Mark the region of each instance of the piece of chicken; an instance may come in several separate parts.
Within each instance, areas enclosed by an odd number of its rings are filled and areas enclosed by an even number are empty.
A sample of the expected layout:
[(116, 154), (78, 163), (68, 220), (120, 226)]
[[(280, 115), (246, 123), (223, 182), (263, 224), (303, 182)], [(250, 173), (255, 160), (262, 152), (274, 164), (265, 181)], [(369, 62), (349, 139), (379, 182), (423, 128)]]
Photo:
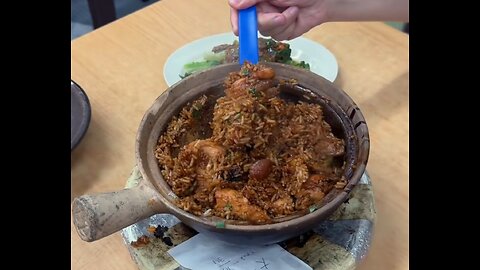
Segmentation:
[(306, 182), (302, 184), (302, 186), (300, 190), (295, 196), (297, 199), (295, 206), (297, 210), (305, 209), (311, 205), (322, 200), (325, 196), (333, 187), (329, 182), (331, 181), (327, 176), (320, 174), (315, 174), (310, 176)]
[(250, 222), (254, 224), (264, 223), (270, 220), (269, 216), (267, 214), (263, 209), (255, 205), (250, 204), (247, 198), (246, 198), (238, 191), (231, 189), (220, 189), (215, 192), (216, 203), (214, 208), (217, 212), (222, 213), (228, 214), (236, 219), (245, 220)]
[(219, 180), (214, 177), (215, 172), (213, 164), (217, 162), (225, 153), (225, 149), (221, 146), (213, 142), (206, 140), (197, 140), (190, 143), (180, 152), (179, 157), (191, 157), (192, 161), (191, 165), (195, 173), (195, 181), (189, 189), (190, 193), (198, 189), (203, 189), (208, 194), (215, 186), (219, 184)]
[(273, 202), (269, 210), (269, 212), (275, 215), (275, 216), (280, 215), (286, 215), (290, 214), (294, 212), (294, 204), (292, 198), (288, 195), (286, 195), (281, 198)]
[(221, 146), (211, 141), (205, 140), (198, 140), (197, 143), (196, 147), (198, 147), (201, 153), (205, 155), (209, 159), (213, 161), (214, 160), (218, 160), (221, 156), (225, 154), (225, 149)]
[(245, 75), (241, 75), (235, 74), (231, 76), (231, 83), (227, 84), (225, 92), (226, 93), (226, 97), (230, 98), (237, 99), (251, 95), (255, 98), (263, 98), (268, 99), (274, 96), (278, 95), (278, 90), (276, 86), (278, 83), (275, 79), (275, 72), (272, 68), (263, 66), (262, 65), (256, 66), (249, 65), (242, 70), (245, 71)]

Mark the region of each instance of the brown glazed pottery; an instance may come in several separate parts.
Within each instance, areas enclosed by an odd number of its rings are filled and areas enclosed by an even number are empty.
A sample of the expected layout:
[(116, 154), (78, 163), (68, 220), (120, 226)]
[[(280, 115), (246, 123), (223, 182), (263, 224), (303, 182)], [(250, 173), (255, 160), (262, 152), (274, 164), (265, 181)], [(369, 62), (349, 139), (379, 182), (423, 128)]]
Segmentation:
[(174, 215), (187, 225), (200, 232), (224, 241), (250, 245), (275, 243), (301, 234), (313, 228), (332, 214), (336, 208), (346, 200), (348, 195), (364, 173), (368, 158), (370, 144), (367, 126), (364, 118), (358, 107), (346, 93), (324, 78), (307, 70), (277, 63), (265, 64), (275, 69), (277, 79), (296, 79), (299, 85), (282, 88), (283, 98), (318, 103), (323, 106), (325, 119), (332, 127), (332, 131), (336, 136), (344, 139), (346, 143), (346, 152), (344, 159), (346, 166), (345, 174), (348, 184), (343, 190), (334, 189), (317, 205), (302, 213), (276, 220), (276, 223), (263, 225), (250, 225), (235, 221), (226, 220), (216, 217), (204, 217), (196, 216), (177, 207), (174, 202), (176, 197), (162, 176), (154, 153), (159, 136), (164, 130), (172, 117), (177, 114), (186, 103), (195, 99), (203, 94), (223, 94), (223, 82), (230, 72), (238, 71), (241, 67), (236, 63), (223, 65), (191, 75), (172, 86), (159, 96), (145, 114), (138, 130), (136, 140), (136, 161), (143, 178), (137, 187), (109, 193), (85, 195), (74, 199), (72, 207), (74, 224), (80, 237), (86, 241), (94, 241), (109, 235), (143, 219), (159, 213), (166, 213)]

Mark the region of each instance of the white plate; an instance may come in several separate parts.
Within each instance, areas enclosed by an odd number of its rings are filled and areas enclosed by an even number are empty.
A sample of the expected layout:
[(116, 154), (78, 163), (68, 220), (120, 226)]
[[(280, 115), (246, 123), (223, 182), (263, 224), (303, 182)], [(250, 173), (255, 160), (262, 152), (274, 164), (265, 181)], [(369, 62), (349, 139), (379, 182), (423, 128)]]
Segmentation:
[[(205, 54), (211, 53), (212, 47), (222, 44), (231, 44), (238, 38), (232, 33), (224, 33), (206, 37), (189, 43), (173, 52), (167, 60), (164, 66), (164, 79), (169, 87), (180, 80), (179, 74), (184, 74), (183, 69), (184, 65), (193, 61), (201, 61)], [(311, 40), (301, 37), (288, 41), (292, 50), (291, 55), (292, 59), (299, 61), (304, 61), (310, 65), (310, 70), (315, 73), (333, 82), (337, 76), (338, 70), (338, 64), (335, 57), (330, 51), (320, 44)]]

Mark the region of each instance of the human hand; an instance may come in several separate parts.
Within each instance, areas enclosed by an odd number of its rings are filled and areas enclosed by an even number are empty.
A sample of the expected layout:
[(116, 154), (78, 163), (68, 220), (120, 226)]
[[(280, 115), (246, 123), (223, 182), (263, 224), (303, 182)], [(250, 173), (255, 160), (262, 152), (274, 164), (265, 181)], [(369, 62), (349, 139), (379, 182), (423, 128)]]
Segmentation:
[(256, 5), (257, 8), (258, 28), (261, 34), (265, 36), (270, 36), (277, 40), (289, 40), (298, 37), (307, 32), (312, 28), (322, 23), (327, 21), (327, 10), (326, 6), (327, 0), (228, 0), (231, 7), (231, 23), (233, 32), (238, 36), (238, 10), (244, 9)]

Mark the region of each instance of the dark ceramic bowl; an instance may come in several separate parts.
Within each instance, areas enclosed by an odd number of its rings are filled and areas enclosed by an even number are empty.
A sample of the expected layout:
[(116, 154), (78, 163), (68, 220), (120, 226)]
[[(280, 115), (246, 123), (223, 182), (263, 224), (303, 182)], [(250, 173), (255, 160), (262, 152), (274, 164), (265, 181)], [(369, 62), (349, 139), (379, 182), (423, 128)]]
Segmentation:
[(91, 114), (91, 109), (88, 97), (84, 91), (79, 85), (72, 81), (71, 82), (71, 151), (78, 145), (85, 134), (88, 128), (90, 122)]
[(343, 190), (334, 189), (317, 206), (315, 211), (300, 213), (277, 220), (276, 223), (263, 225), (247, 225), (234, 221), (229, 221), (216, 217), (200, 217), (184, 211), (176, 206), (174, 202), (176, 197), (162, 177), (154, 152), (159, 136), (165, 129), (172, 117), (178, 113), (185, 104), (204, 94), (218, 94), (223, 92), (222, 84), (229, 73), (239, 70), (239, 64), (226, 64), (190, 76), (167, 89), (154, 103), (144, 116), (137, 134), (136, 149), (137, 165), (144, 179), (137, 187), (118, 192), (93, 195), (85, 195), (74, 200), (73, 205), (74, 222), (81, 239), (88, 241), (94, 241), (150, 216), (159, 213), (169, 213), (174, 215), (187, 225), (200, 232), (225, 241), (243, 244), (268, 244), (282, 241), (301, 234), (311, 229), (332, 214), (338, 206), (344, 202), (353, 188), (359, 181), (365, 170), (369, 153), (369, 136), (365, 119), (357, 106), (346, 93), (327, 80), (307, 70), (276, 63), (267, 63), (276, 71), (276, 79), (298, 79), (298, 86), (283, 89), (284, 98), (320, 103), (323, 107), (325, 120), (330, 124), (335, 135), (346, 141), (346, 153), (344, 159), (346, 163), (345, 177), (349, 182)]

